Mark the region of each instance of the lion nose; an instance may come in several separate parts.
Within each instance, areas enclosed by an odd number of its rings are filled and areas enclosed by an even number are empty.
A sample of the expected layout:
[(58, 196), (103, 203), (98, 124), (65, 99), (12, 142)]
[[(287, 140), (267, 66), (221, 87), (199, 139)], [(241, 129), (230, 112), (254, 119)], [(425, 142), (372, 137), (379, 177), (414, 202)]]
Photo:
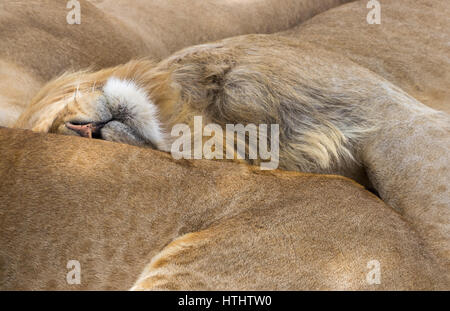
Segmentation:
[(101, 131), (100, 133), (101, 127), (102, 129), (105, 124), (106, 123), (101, 123), (95, 122), (83, 124), (75, 124), (70, 122), (66, 122), (65, 125), (68, 129), (72, 130), (79, 134), (81, 137), (92, 138), (97, 138), (101, 136)]

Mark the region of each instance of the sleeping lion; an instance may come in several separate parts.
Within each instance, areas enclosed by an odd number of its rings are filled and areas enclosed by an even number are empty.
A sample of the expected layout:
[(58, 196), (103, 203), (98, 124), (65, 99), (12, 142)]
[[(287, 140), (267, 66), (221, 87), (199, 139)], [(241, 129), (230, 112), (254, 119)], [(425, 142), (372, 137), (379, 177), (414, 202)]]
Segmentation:
[[(429, 108), (383, 78), (340, 55), (328, 51), (317, 45), (274, 35), (247, 35), (185, 49), (158, 63), (142, 60), (95, 72), (87, 71), (66, 74), (47, 84), (36, 96), (14, 126), (39, 131), (96, 138), (169, 151), (177, 137), (172, 135), (172, 128), (178, 124), (186, 124), (194, 132), (194, 117), (202, 116), (203, 124), (214, 124), (226, 131), (226, 124), (279, 124), (279, 168), (296, 171), (339, 174), (352, 178), (369, 187), (374, 187), (385, 201), (404, 215), (413, 223), (434, 250), (447, 261), (449, 257), (449, 198), (446, 189), (449, 177), (447, 154), (450, 146), (450, 116)], [(266, 144), (270, 145), (271, 137), (259, 135), (257, 140)], [(399, 187), (405, 180), (412, 181), (409, 188)], [(221, 149), (214, 152), (226, 153), (226, 142)], [(247, 145), (245, 160), (251, 151)], [(248, 162), (258, 164), (261, 158)], [(202, 137), (200, 143), (205, 143), (207, 137)]]

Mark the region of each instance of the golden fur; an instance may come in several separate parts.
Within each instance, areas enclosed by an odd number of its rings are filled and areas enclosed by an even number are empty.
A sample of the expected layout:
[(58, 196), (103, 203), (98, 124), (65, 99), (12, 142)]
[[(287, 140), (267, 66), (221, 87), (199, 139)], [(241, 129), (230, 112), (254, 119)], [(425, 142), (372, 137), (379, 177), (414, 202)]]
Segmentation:
[[(317, 289), (350, 290), (399, 290), (450, 289), (448, 270), (443, 269), (410, 223), (356, 183), (341, 177), (277, 171), (261, 172), (258, 168), (217, 161), (175, 161), (167, 154), (153, 150), (108, 142), (0, 128), (0, 268), (0, 290), (49, 290), (132, 289), (252, 290), (270, 289), (287, 290)], [(81, 265), (81, 285), (66, 284), (68, 260), (78, 260)], [(372, 269), (366, 265), (373, 260), (380, 261), (381, 283), (369, 285), (365, 277)]]
[[(403, 214), (414, 224), (430, 246), (448, 265), (450, 258), (450, 197), (447, 185), (449, 177), (447, 153), (450, 147), (450, 116), (427, 107), (380, 76), (343, 56), (322, 48), (320, 44), (273, 35), (247, 35), (185, 49), (156, 64), (149, 61), (133, 61), (127, 64), (97, 72), (85, 72), (68, 74), (50, 83), (33, 101), (15, 126), (40, 131), (77, 135), (67, 127), (65, 122), (106, 122), (104, 139), (139, 145), (156, 145), (140, 135), (144, 130), (139, 123), (130, 126), (129, 121), (139, 118), (138, 113), (129, 110), (123, 115), (124, 111), (132, 101), (126, 99), (115, 109), (103, 97), (102, 87), (111, 76), (126, 81), (132, 81), (146, 92), (149, 99), (159, 110), (158, 117), (147, 121), (160, 123), (167, 134), (176, 123), (192, 124), (194, 115), (202, 115), (205, 124), (213, 122), (223, 126), (228, 123), (280, 124), (280, 168), (308, 172), (342, 174), (378, 191), (382, 199)], [(167, 150), (175, 138), (166, 135), (162, 150)], [(411, 19), (418, 12), (411, 7)], [(343, 7), (360, 6), (359, 2)], [(428, 1), (416, 2), (419, 7)], [(441, 51), (436, 48), (438, 57)]]
[(209, 41), (243, 34), (258, 33), (271, 33), (291, 28), (328, 9), (353, 0), (250, 0), (215, 0), (211, 1), (197, 0), (173, 0), (164, 2), (152, 0), (92, 0), (91, 2), (103, 12), (118, 19), (130, 29), (138, 34), (150, 53), (144, 55), (159, 59), (163, 58), (184, 47)]
[[(326, 62), (331, 70), (318, 66), (322, 84), (329, 77), (356, 73), (352, 94), (372, 99), (381, 110), (366, 119), (376, 124), (382, 119), (393, 115), (399, 119), (387, 118), (385, 131), (373, 131), (362, 140), (363, 151), (355, 154), (363, 164), (369, 166), (369, 177), (383, 198), (400, 212), (400, 216), (371, 195), (346, 179), (286, 172), (262, 173), (257, 170), (226, 163), (180, 161), (173, 163), (169, 156), (154, 151), (103, 142), (39, 135), (1, 129), (2, 202), (7, 202), (2, 215), (0, 264), (5, 267), (2, 288), (69, 288), (65, 281), (65, 263), (79, 253), (89, 253), (82, 260), (88, 267), (87, 281), (79, 288), (123, 288), (131, 286), (140, 270), (149, 262), (134, 289), (449, 289), (448, 270), (448, 166), (443, 155), (448, 151), (448, 120), (446, 115), (428, 111), (413, 99), (381, 78), (338, 55), (322, 51), (318, 42), (292, 45), (306, 49), (301, 56)], [(387, 275), (382, 274), (382, 286), (368, 286), (364, 281), (368, 258), (388, 263)], [(169, 107), (178, 100), (181, 92), (173, 92), (166, 83), (146, 84)], [(35, 114), (61, 92), (50, 84), (48, 97), (44, 91), (34, 101)], [(46, 123), (56, 123), (52, 130), (57, 131), (64, 117), (72, 116), (63, 103)], [(87, 81), (84, 105), (89, 104), (101, 93), (100, 85), (90, 94), (98, 73), (94, 73), (95, 79)], [(353, 16), (354, 20), (345, 20), (349, 28), (365, 20), (359, 16)], [(156, 81), (171, 79), (173, 72), (163, 70)], [(394, 64), (403, 54), (394, 53), (384, 59)], [(74, 95), (74, 76), (66, 76), (73, 84), (64, 95)], [(419, 21), (412, 17), (409, 29), (420, 27)], [(155, 74), (154, 64), (138, 62), (143, 71), (147, 64)], [(330, 17), (341, 10), (352, 10), (350, 5), (330, 12)], [(349, 31), (346, 41), (349, 47), (355, 35)], [(17, 248), (17, 244), (29, 245), (27, 253)], [(111, 235), (113, 228), (123, 228), (119, 235)], [(252, 42), (255, 37), (244, 37), (244, 41)], [(412, 62), (411, 68), (419, 68), (420, 64)], [(97, 112), (92, 105), (87, 105), (91, 112)], [(32, 126), (29, 118), (21, 121)], [(409, 79), (401, 87), (407, 89)], [(419, 1), (418, 6), (431, 2)], [(441, 50), (434, 50), (438, 58)], [(413, 119), (405, 119), (412, 112)], [(424, 92), (431, 90), (428, 83)]]
[(360, 65), (378, 74), (402, 89), (423, 103), (435, 109), (450, 112), (450, 90), (449, 86), (450, 74), (450, 47), (448, 43), (450, 39), (450, 6), (448, 1), (420, 0), (403, 0), (399, 1), (385, 0), (379, 0), (381, 7), (381, 25), (371, 25), (367, 23), (365, 18), (368, 12), (367, 1), (361, 0), (328, 11), (315, 17), (303, 24), (282, 33), (286, 36), (317, 44), (329, 50), (345, 56)]
[(233, 1), (174, 0), (170, 1), (144, 0), (80, 0), (81, 12), (81, 25), (70, 25), (66, 23), (66, 16), (69, 11), (61, 0), (20, 0), (0, 2), (0, 29), (1, 33), (0, 48), (0, 125), (9, 126), (13, 124), (31, 98), (44, 83), (67, 70), (79, 70), (86, 67), (103, 68), (127, 62), (131, 59), (146, 56), (157, 58), (164, 57), (182, 47), (235, 35), (259, 32), (274, 32), (290, 28), (318, 13), (349, 0), (328, 0), (318, 2), (314, 0), (261, 0), (239, 5)]

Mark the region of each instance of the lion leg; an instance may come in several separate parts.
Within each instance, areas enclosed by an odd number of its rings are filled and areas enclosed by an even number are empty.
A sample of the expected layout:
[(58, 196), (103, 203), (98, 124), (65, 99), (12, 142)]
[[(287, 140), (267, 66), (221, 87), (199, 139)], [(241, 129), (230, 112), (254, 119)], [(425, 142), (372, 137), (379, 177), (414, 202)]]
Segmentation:
[(383, 200), (396, 209), (402, 214), (413, 224), (429, 245), (443, 260), (446, 266), (450, 268), (450, 169), (449, 165), (450, 149), (450, 116), (444, 113), (435, 112), (413, 118), (412, 120), (395, 122), (379, 131), (367, 145), (364, 156), (369, 176)]

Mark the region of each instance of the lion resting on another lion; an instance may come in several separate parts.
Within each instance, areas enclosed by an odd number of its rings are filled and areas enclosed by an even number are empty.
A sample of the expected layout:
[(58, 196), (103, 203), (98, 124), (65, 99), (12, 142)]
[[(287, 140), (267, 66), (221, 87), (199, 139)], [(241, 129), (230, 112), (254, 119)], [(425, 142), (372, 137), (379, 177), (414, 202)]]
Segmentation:
[[(416, 226), (430, 247), (449, 265), (450, 261), (450, 204), (448, 158), (450, 143), (450, 115), (427, 107), (382, 77), (341, 55), (322, 48), (320, 44), (274, 35), (247, 35), (184, 49), (156, 64), (149, 61), (134, 61), (116, 67), (95, 72), (81, 72), (63, 75), (43, 88), (20, 118), (16, 126), (37, 131), (86, 136), (171, 151), (171, 147), (178, 138), (171, 130), (180, 123), (190, 126), (190, 132), (195, 133), (194, 118), (201, 115), (204, 124), (214, 124), (226, 132), (226, 124), (279, 124), (279, 168), (306, 172), (342, 174), (377, 190), (383, 200), (401, 213)], [(225, 158), (226, 147), (214, 144), (216, 158)], [(209, 143), (209, 137), (200, 136), (199, 145)], [(273, 142), (270, 136), (261, 138), (267, 146)], [(259, 164), (259, 158), (249, 163)], [(247, 160), (251, 148), (247, 147)]]
[[(341, 177), (277, 171), (261, 172), (258, 168), (215, 161), (175, 161), (167, 154), (149, 149), (73, 137), (39, 134), (20, 130), (0, 129), (0, 290), (129, 289), (230, 290), (357, 290), (413, 290), (450, 289), (448, 274), (408, 221), (353, 181)], [(73, 267), (66, 267), (70, 259), (80, 262), (81, 284), (67, 284), (66, 277)]]
[(324, 1), (306, 0), (261, 0), (242, 3), (222, 1), (186, 0), (157, 1), (153, 0), (96, 0), (88, 1), (80, 0), (81, 24), (73, 25), (67, 23), (66, 17), (72, 9), (65, 8), (68, 1), (52, 0), (21, 0), (19, 1), (1, 1), (0, 6), (0, 30), (2, 34), (0, 42), (0, 125), (7, 126), (12, 125), (31, 99), (44, 83), (67, 70), (77, 70), (91, 66), (98, 68), (113, 66), (139, 57), (150, 56), (156, 58), (165, 57), (183, 47), (204, 42), (241, 34), (264, 32), (274, 32), (287, 29), (300, 23), (314, 15), (348, 0), (328, 0)]
[[(148, 245), (146, 261), (150, 263), (133, 289), (350, 289), (371, 288), (364, 283), (360, 265), (374, 247), (394, 269), (388, 271), (388, 282), (379, 288), (401, 289), (448, 288), (449, 246), (449, 225), (448, 164), (449, 132), (449, 115), (428, 108), (389, 82), (401, 81), (401, 75), (384, 76), (382, 71), (344, 53), (334, 53), (322, 48), (322, 42), (296, 40), (275, 36), (244, 36), (184, 50), (157, 64), (147, 61), (135, 62), (98, 72), (84, 72), (66, 75), (47, 85), (35, 98), (17, 126), (38, 130), (85, 136), (87, 132), (100, 138), (140, 145), (152, 145), (164, 150), (170, 137), (153, 132), (180, 122), (191, 124), (196, 113), (217, 124), (228, 122), (257, 123), (276, 121), (281, 125), (280, 167), (317, 172), (331, 172), (346, 175), (378, 190), (382, 198), (401, 213), (413, 227), (405, 226), (401, 217), (378, 201), (376, 207), (370, 208), (371, 203), (360, 199), (371, 195), (356, 186), (342, 187), (348, 180), (305, 174), (298, 184), (289, 178), (297, 173), (273, 173), (277, 176), (267, 181), (253, 179), (241, 171), (229, 178), (231, 164), (202, 162), (179, 162), (190, 166), (177, 180), (173, 166), (159, 162), (149, 168), (154, 158), (136, 155), (135, 148), (85, 140), (76, 143), (77, 148), (88, 153), (64, 155), (64, 138), (52, 137), (47, 144), (35, 137), (23, 142), (6, 129), (4, 146), (10, 148), (15, 139), (17, 149), (29, 144), (31, 156), (24, 150), (5, 158), (5, 167), (21, 167), (23, 176), (4, 179), (4, 189), (13, 189), (17, 182), (37, 182), (42, 188), (15, 196), (6, 197), (12, 217), (6, 224), (3, 245), (17, 235), (17, 245), (30, 238), (34, 245), (46, 246), (51, 241), (64, 244), (61, 248), (53, 248), (55, 256), (66, 257), (67, 238), (60, 238), (63, 229), (48, 225), (41, 236), (28, 233), (20, 237), (21, 220), (39, 219), (32, 202), (40, 202), (51, 209), (42, 218), (41, 223), (54, 223), (55, 202), (83, 207), (83, 195), (99, 201), (91, 206), (93, 223), (87, 222), (84, 236), (110, 237), (113, 219), (124, 217), (103, 218), (94, 214), (112, 203), (106, 193), (120, 193), (119, 189), (127, 189), (127, 195), (113, 197), (114, 202), (130, 202), (132, 207), (157, 200), (156, 207), (164, 207), (152, 221), (162, 231), (152, 231), (164, 244)], [(126, 274), (116, 278), (111, 271), (115, 265), (104, 264), (101, 254), (90, 260), (90, 271), (102, 271), (115, 285), (126, 279)], [(9, 264), (9, 282), (28, 280), (34, 273)], [(47, 269), (43, 272), (48, 288), (67, 285), (55, 275), (63, 273)], [(197, 178), (208, 176), (216, 165), (225, 165), (224, 173), (213, 171), (217, 179), (210, 181), (201, 178), (200, 188), (191, 186)], [(246, 213), (229, 214), (222, 208), (235, 207), (235, 201), (220, 200), (237, 196)], [(97, 249), (87, 237), (73, 245), (75, 250)], [(114, 262), (123, 266), (137, 260), (127, 250)], [(33, 150), (33, 139), (48, 148), (50, 159)], [(44, 255), (33, 253), (30, 266), (36, 266), (49, 261)], [(6, 258), (20, 258), (24, 253), (12, 247), (5, 249)], [(430, 1), (405, 1), (414, 17), (414, 6), (428, 5)], [(330, 16), (361, 5), (360, 1), (329, 12)], [(78, 225), (89, 219), (82, 216), (87, 211), (72, 211)], [(159, 188), (152, 181), (167, 178), (169, 187)], [(178, 207), (200, 206), (201, 211), (178, 211)], [(421, 94), (432, 94), (435, 90), (425, 83)], [(57, 163), (73, 164), (67, 175)], [(196, 176), (194, 167), (207, 165), (207, 169)], [(184, 216), (193, 216), (168, 224), (165, 220)], [(116, 237), (98, 245), (110, 245), (121, 240)], [(207, 200), (195, 201), (200, 194), (212, 199), (211, 206)], [(162, 246), (177, 238), (175, 242), (157, 255)], [(127, 159), (127, 165), (117, 166), (117, 159)], [(395, 51), (386, 61), (402, 57)], [(438, 45), (433, 45), (436, 57), (442, 52)], [(101, 166), (104, 159), (101, 154), (114, 164)], [(29, 287), (44, 287), (42, 279)], [(23, 209), (23, 197), (30, 205), (31, 209)], [(403, 89), (412, 85), (410, 79), (405, 79)], [(185, 183), (191, 173), (196, 178), (190, 183)], [(150, 220), (143, 211), (139, 220)], [(71, 192), (65, 192), (64, 184), (71, 185)], [(151, 241), (150, 233), (139, 241)], [(272, 203), (281, 208), (264, 209)], [(225, 265), (211, 265), (224, 259)], [(142, 106), (147, 115), (137, 113)], [(205, 271), (210, 271), (206, 280), (202, 277)], [(368, 247), (368, 236), (375, 243)], [(268, 237), (267, 243), (262, 243), (261, 237)], [(436, 9), (446, 9), (441, 2)], [(263, 208), (260, 214), (253, 205)], [(123, 178), (120, 184), (113, 176)], [(436, 24), (449, 22), (436, 19)], [(354, 16), (358, 20), (365, 21), (364, 17)], [(443, 28), (442, 39), (448, 36)], [(245, 180), (235, 182), (240, 175)], [(104, 235), (94, 230), (106, 230)], [(134, 224), (131, 218), (124, 222)], [(432, 77), (432, 70), (425, 75)]]

